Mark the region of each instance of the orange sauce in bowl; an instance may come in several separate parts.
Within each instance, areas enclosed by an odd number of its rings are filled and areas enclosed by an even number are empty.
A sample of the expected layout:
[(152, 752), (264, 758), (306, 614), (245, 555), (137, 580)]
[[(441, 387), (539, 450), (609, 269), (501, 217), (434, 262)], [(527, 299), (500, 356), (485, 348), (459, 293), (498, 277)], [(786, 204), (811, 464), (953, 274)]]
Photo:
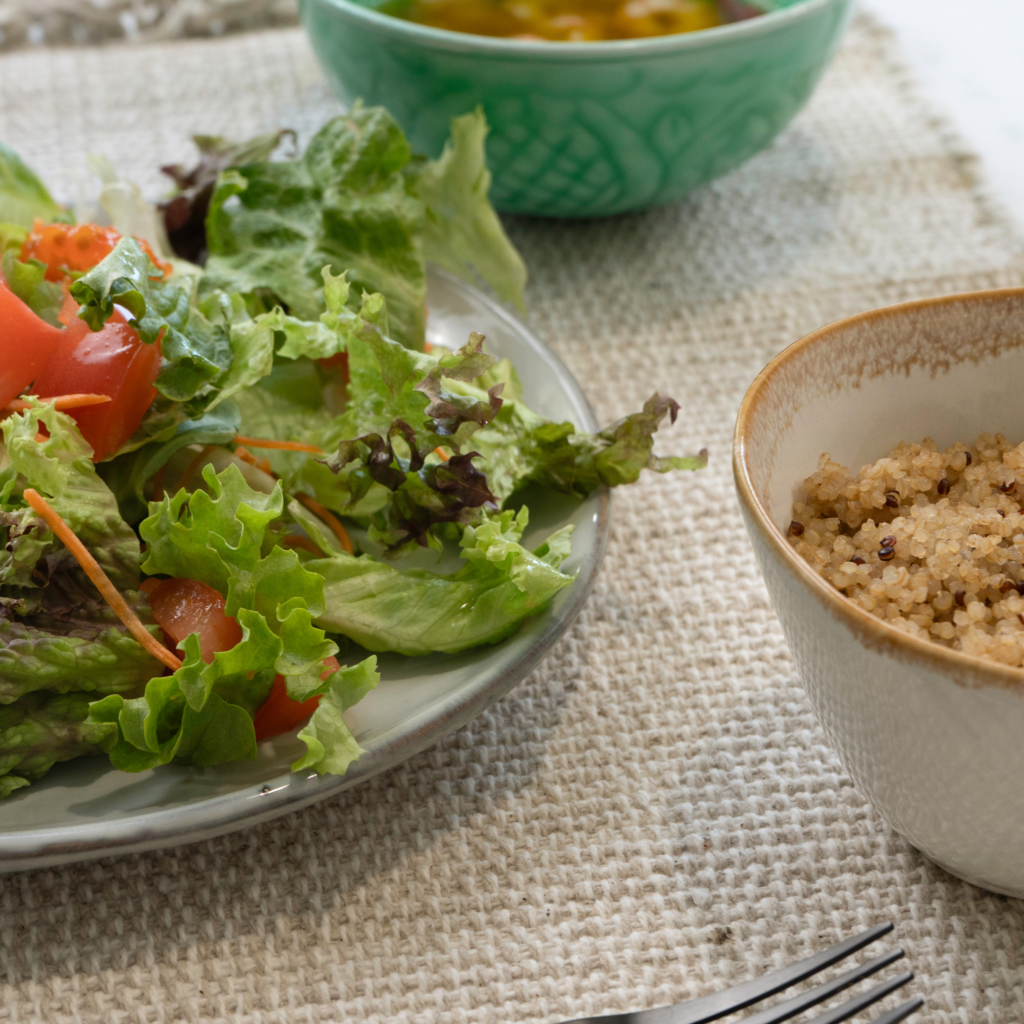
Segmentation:
[(381, 8), (383, 12), (432, 27), (470, 34), (522, 39), (579, 42), (644, 38), (690, 32), (725, 24), (715, 0), (393, 0)]

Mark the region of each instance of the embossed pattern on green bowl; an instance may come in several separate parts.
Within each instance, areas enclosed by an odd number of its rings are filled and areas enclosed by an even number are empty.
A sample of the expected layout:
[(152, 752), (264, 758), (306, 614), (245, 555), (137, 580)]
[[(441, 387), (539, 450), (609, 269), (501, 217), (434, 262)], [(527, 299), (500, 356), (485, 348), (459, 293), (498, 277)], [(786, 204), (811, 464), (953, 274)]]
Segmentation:
[(403, 126), (416, 149), (436, 156), (448, 136), (450, 118), (482, 105), (492, 129), (487, 158), (494, 177), (491, 200), (503, 211), (552, 216), (604, 216), (670, 202), (732, 170), (768, 144), (806, 102), (834, 53), (851, 11), (853, 0), (798, 0), (786, 9), (734, 25), (659, 39), (576, 44), (525, 42), (466, 35), (428, 28), (381, 14), (352, 0), (300, 0), (301, 17), (319, 61), (340, 98), (385, 105)]

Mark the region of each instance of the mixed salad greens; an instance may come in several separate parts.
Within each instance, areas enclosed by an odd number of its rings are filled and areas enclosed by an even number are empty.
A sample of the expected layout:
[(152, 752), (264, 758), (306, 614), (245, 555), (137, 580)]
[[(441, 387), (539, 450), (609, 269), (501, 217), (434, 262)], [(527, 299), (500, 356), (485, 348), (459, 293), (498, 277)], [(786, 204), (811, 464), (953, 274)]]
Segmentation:
[[(479, 334), (455, 352), (425, 343), (426, 262), (489, 284), (502, 299), (521, 305), (526, 271), (489, 203), (482, 114), (454, 119), (451, 141), (438, 161), (416, 157), (387, 111), (358, 107), (326, 124), (301, 155), (272, 156), (295, 145), (286, 131), (239, 143), (198, 136), (199, 165), (167, 168), (176, 190), (156, 207), (100, 160), (102, 217), (61, 207), (15, 153), (0, 145), (0, 427), (0, 797), (26, 786), (59, 761), (103, 750), (117, 769), (135, 772), (173, 761), (202, 767), (255, 756), (259, 740), (298, 728), (307, 751), (294, 767), (341, 774), (361, 752), (342, 715), (379, 682), (374, 652), (452, 653), (505, 639), (573, 580), (560, 569), (570, 550), (570, 528), (559, 529), (533, 551), (520, 544), (530, 516), (519, 497), (527, 483), (583, 497), (599, 486), (634, 482), (642, 470), (698, 469), (706, 457), (656, 458), (652, 436), (677, 403), (656, 394), (640, 412), (593, 436), (543, 419), (526, 407), (514, 367), (489, 355)], [(408, 567), (407, 552), (447, 546), (460, 552), (458, 570), (445, 575)]]

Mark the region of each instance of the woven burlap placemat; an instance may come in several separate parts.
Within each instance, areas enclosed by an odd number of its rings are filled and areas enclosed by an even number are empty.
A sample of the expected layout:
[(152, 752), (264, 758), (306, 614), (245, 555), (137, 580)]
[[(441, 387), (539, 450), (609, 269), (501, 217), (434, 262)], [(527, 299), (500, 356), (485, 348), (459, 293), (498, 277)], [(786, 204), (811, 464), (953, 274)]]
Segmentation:
[[(1022, 245), (976, 185), (974, 164), (914, 94), (884, 34), (861, 19), (810, 106), (772, 147), (737, 173), (674, 207), (601, 223), (510, 223), (532, 271), (530, 322), (574, 370), (604, 421), (635, 408), (656, 388), (677, 396), (685, 410), (668, 448), (712, 450), (706, 473), (647, 478), (616, 496), (612, 542), (597, 590), (579, 621), (544, 665), (501, 703), (431, 751), (341, 797), (267, 825), (197, 846), (0, 878), (0, 1022), (256, 1024), (341, 1021), (536, 1022), (672, 1002), (739, 981), (886, 919), (894, 920), (927, 1005), (923, 1022), (1007, 1022), (1024, 1020), (1024, 905), (962, 884), (929, 863), (878, 819), (829, 752), (804, 696), (739, 521), (729, 465), (734, 414), (747, 385), (770, 357), (801, 334), (840, 316), (900, 299), (1024, 282)], [(104, 152), (152, 193), (161, 188), (156, 165), (183, 158), (191, 130), (241, 135), (285, 123), (308, 132), (334, 108), (300, 32), (290, 30), (136, 49), (22, 52), (0, 59), (0, 138), (17, 148), (68, 199), (84, 186), (83, 153)]]

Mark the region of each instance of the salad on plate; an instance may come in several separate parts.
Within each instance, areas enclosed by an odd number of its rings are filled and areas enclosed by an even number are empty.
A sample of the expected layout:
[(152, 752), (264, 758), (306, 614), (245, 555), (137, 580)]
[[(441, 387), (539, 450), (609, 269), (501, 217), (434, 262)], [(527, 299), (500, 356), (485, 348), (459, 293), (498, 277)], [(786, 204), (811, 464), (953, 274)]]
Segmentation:
[[(298, 729), (306, 751), (292, 767), (342, 775), (361, 752), (343, 714), (379, 683), (375, 653), (452, 654), (505, 639), (574, 580), (560, 569), (571, 548), (571, 528), (558, 529), (532, 551), (519, 544), (530, 518), (523, 488), (544, 488), (577, 495), (637, 480), (642, 470), (699, 469), (707, 455), (666, 459), (653, 455), (653, 435), (678, 404), (656, 394), (639, 411), (593, 436), (542, 418), (525, 405), (515, 367), (490, 355), (478, 334), (456, 351), (426, 343), (426, 263), (490, 286), (500, 299), (522, 306), (526, 270), (489, 203), (482, 113), (454, 119), (450, 143), (437, 161), (416, 156), (386, 110), (358, 106), (327, 123), (299, 155), (290, 132), (275, 132), (241, 143), (198, 136), (199, 163), (167, 168), (174, 192), (154, 206), (104, 160), (91, 161), (102, 183), (97, 210), (65, 209), (15, 153), (0, 144), (0, 531), (0, 797), (27, 786), (60, 761), (105, 751), (115, 769), (137, 773), (170, 762), (205, 767), (255, 756), (260, 740)], [(414, 555), (436, 551), (432, 570)]]

